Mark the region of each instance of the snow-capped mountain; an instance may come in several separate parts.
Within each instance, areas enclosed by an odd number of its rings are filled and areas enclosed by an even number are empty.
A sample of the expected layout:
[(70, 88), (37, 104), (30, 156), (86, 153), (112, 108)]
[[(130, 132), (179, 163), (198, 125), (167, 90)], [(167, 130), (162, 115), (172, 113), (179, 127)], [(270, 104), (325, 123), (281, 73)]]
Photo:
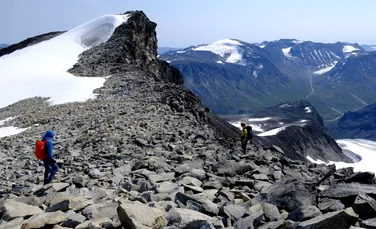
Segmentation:
[(376, 51), (376, 45), (361, 45), (361, 46), (365, 51), (370, 52)]
[(210, 107), (215, 113), (223, 114), (248, 112), (260, 110), (274, 104), (294, 99), (297, 96), (305, 96), (309, 86), (308, 79), (298, 77), (290, 76), (280, 71), (272, 61), (267, 50), (261, 48), (256, 45), (233, 39), (225, 39), (208, 44), (189, 47), (185, 49), (160, 55), (159, 58), (168, 62), (181, 71), (185, 79), (185, 86), (190, 89), (201, 97), (206, 105)]
[(281, 39), (281, 40), (269, 42), (264, 42), (258, 45), (273, 54), (271, 55), (276, 62), (284, 62), (289, 61), (301, 68), (317, 74), (327, 71), (327, 69), (332, 67), (341, 59), (357, 53), (363, 53), (365, 52), (363, 48), (357, 44), (352, 44), (339, 42), (331, 44), (325, 43), (320, 43), (309, 41), (301, 41), (293, 39)]
[(185, 85), (201, 97), (206, 105), (216, 113), (223, 114), (232, 114), (258, 111), (281, 102), (299, 99), (306, 99), (313, 103), (326, 120), (331, 120), (336, 118), (349, 108), (355, 107), (339, 104), (334, 100), (326, 101), (327, 91), (320, 90), (323, 77), (343, 67), (343, 63), (368, 54), (360, 45), (340, 42), (330, 44), (307, 41), (301, 41), (293, 39), (282, 39), (275, 41), (266, 41), (259, 44), (252, 44), (234, 39), (225, 39), (208, 44), (193, 46), (177, 51), (172, 51), (158, 57), (168, 62), (179, 69), (185, 78)]

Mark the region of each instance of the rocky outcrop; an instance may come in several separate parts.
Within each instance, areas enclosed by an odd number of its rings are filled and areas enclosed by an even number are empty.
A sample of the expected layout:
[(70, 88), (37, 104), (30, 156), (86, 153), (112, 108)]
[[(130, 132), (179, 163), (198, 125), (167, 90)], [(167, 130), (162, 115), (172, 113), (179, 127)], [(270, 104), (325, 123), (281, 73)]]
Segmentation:
[(352, 162), (352, 160), (346, 156), (336, 142), (329, 134), (327, 129), (326, 129), (322, 118), (311, 104), (305, 101), (294, 101), (296, 102), (285, 103), (274, 106), (257, 113), (252, 116), (252, 118), (262, 118), (269, 117), (270, 119), (263, 121), (258, 121), (252, 124), (259, 125), (266, 131), (281, 128), (276, 134), (264, 135), (262, 133), (254, 139), (263, 145), (270, 146), (278, 146), (288, 158), (299, 160), (306, 160), (307, 156), (324, 161), (341, 161)]

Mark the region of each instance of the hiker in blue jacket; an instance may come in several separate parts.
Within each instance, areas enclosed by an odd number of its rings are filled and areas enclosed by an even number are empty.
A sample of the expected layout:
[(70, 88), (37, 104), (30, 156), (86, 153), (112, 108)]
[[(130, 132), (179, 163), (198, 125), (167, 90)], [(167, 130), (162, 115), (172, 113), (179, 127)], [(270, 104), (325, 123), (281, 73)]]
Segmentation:
[(44, 135), (42, 140), (46, 141), (45, 144), (45, 149), (47, 156), (47, 158), (43, 160), (44, 165), (45, 169), (44, 178), (44, 183), (45, 185), (49, 183), (53, 180), (55, 175), (59, 169), (59, 168), (53, 156), (53, 144), (52, 140), (53, 140), (55, 135), (53, 131), (52, 130), (48, 130)]

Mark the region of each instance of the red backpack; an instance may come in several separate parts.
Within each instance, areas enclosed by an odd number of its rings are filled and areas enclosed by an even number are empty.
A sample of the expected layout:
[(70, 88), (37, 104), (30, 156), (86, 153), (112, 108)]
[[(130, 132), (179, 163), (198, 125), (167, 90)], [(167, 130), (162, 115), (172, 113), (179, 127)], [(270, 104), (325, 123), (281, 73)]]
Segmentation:
[(45, 142), (46, 144), (47, 140), (38, 140), (36, 141), (35, 150), (35, 155), (38, 160), (43, 160), (47, 158), (47, 155), (45, 151)]

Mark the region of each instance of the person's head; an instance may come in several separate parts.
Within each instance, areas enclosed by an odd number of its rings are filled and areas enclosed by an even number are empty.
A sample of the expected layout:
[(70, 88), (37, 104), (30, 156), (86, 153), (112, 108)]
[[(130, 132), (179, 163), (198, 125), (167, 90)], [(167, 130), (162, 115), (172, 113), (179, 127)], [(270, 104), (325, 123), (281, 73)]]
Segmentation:
[(246, 125), (243, 121), (243, 123), (241, 123), (241, 127), (244, 128), (246, 127)]
[(55, 135), (55, 133), (51, 130), (49, 130), (44, 134), (43, 139), (46, 140), (53, 140), (53, 139)]

